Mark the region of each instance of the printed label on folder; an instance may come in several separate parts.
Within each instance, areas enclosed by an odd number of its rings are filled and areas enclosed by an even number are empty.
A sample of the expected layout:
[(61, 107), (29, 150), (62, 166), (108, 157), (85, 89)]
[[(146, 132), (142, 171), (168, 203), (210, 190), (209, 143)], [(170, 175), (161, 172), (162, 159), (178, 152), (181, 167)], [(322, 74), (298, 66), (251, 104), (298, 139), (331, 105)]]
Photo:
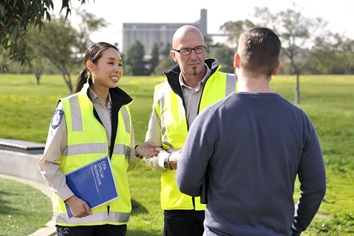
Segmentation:
[[(66, 175), (66, 182), (69, 187), (76, 196), (81, 199), (87, 202), (91, 209), (110, 202), (118, 198), (118, 194), (115, 183), (109, 158), (107, 156), (97, 160), (67, 174)], [(68, 204), (66, 204), (66, 208), (67, 212), (69, 218), (73, 216)]]

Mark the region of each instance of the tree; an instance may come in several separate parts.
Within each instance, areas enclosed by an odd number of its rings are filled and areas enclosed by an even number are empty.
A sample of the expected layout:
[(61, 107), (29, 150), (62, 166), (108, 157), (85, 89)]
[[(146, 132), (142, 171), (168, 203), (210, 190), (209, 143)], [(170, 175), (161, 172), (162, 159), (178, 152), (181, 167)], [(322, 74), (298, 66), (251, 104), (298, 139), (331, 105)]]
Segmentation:
[[(327, 22), (320, 18), (315, 18), (315, 19), (304, 17), (301, 13), (301, 9), (297, 10), (298, 5), (294, 4), (294, 9), (289, 9), (272, 14), (267, 7), (263, 8), (255, 7), (255, 16), (261, 21), (257, 25), (269, 27), (275, 31), (279, 36), (282, 42), (282, 51), (286, 56), (290, 62), (293, 72), (296, 76), (295, 89), (295, 103), (300, 104), (300, 75), (303, 69), (308, 66), (314, 55), (312, 49), (317, 42), (322, 42), (318, 39), (323, 39), (329, 32), (325, 30)], [(317, 47), (322, 48), (328, 47), (328, 44), (322, 45), (317, 43)]]
[(36, 80), (36, 85), (40, 85), (40, 78), (43, 73), (45, 65), (49, 62), (48, 61), (47, 59), (40, 56), (39, 53), (37, 53), (31, 52), (31, 47), (27, 48), (29, 54), (35, 55), (30, 59), (28, 64), (31, 71), (34, 75)]
[(63, 17), (55, 18), (49, 23), (44, 23), (43, 28), (39, 34), (36, 29), (30, 29), (27, 34), (27, 49), (29, 53), (28, 56), (28, 64), (31, 70), (35, 75), (37, 83), (39, 85), (40, 76), (43, 71), (43, 62), (48, 61), (57, 68), (62, 75), (67, 87), (71, 93), (73, 89), (71, 78), (72, 71), (82, 62), (84, 52), (92, 42), (89, 37), (91, 33), (106, 25), (103, 18), (98, 18), (94, 15), (84, 11), (79, 14), (82, 20), (82, 22), (77, 30), (73, 28), (69, 20)]
[(214, 44), (213, 39), (211, 35), (206, 34), (205, 36), (204, 34), (204, 41), (206, 48), (207, 46), (207, 51), (209, 51), (209, 48), (213, 47)]
[(150, 74), (154, 74), (155, 68), (158, 66), (159, 62), (159, 44), (156, 42), (155, 42), (152, 48), (151, 55), (151, 57), (149, 61), (149, 66)]
[(176, 65), (176, 63), (170, 55), (171, 45), (170, 43), (166, 43), (162, 48), (160, 52), (160, 57), (161, 59), (159, 64), (155, 69), (155, 74), (158, 75), (162, 75), (164, 71), (165, 71), (169, 70), (172, 66)]
[(78, 34), (76, 30), (71, 26), (69, 21), (64, 21), (66, 20), (62, 17), (58, 18), (53, 18), (50, 23), (44, 23), (43, 28), (39, 35), (36, 29), (32, 29), (28, 32), (27, 37), (27, 44), (30, 49), (34, 54), (34, 58), (45, 58), (57, 68), (63, 77), (65, 83), (68, 88), (70, 93), (74, 92), (71, 79), (71, 73), (74, 66), (78, 64), (78, 59), (75, 53), (73, 53), (74, 49), (78, 44)]
[(229, 73), (234, 73), (233, 61), (234, 59), (235, 49), (233, 49), (224, 44), (216, 44), (211, 47), (208, 54), (209, 54), (210, 57), (215, 58), (219, 61), (220, 65), (222, 66), (221, 71)]
[(0, 54), (0, 74), (3, 71), (8, 71), (9, 69), (8, 61), (9, 63), (10, 61), (8, 53), (8, 50), (2, 50), (2, 52)]
[(80, 16), (81, 20), (81, 21), (78, 25), (78, 30), (77, 30), (79, 34), (78, 37), (78, 53), (86, 52), (84, 51), (93, 43), (92, 41), (89, 37), (92, 33), (108, 26), (109, 24), (102, 18), (97, 18), (95, 15), (84, 10), (79, 10), (75, 9), (76, 15)]
[[(214, 44), (213, 41), (212, 37), (209, 35), (204, 35), (204, 40), (205, 44), (207, 47), (207, 58), (214, 58), (219, 61), (220, 65), (222, 66), (221, 71), (229, 73), (234, 73), (233, 61), (235, 52), (236, 50), (231, 48), (225, 44), (218, 43)], [(226, 22), (220, 29), (221, 28), (225, 27)]]
[[(329, 34), (326, 38), (320, 39), (316, 42), (315, 53), (315, 60), (314, 64), (323, 71), (328, 74), (354, 74), (354, 40), (348, 38), (343, 35), (337, 34)], [(325, 45), (323, 44), (332, 45), (326, 48), (320, 47), (317, 50), (317, 45)]]
[(247, 19), (243, 21), (240, 20), (235, 22), (230, 21), (226, 22), (220, 27), (220, 31), (221, 31), (229, 35), (227, 41), (231, 46), (236, 48), (238, 43), (237, 41), (239, 37), (242, 32), (250, 29), (254, 27), (255, 27), (254, 23)]
[[(53, 0), (36, 0), (26, 1), (2, 0), (0, 4), (0, 55), (4, 50), (8, 50), (10, 60), (19, 62), (23, 65), (26, 61), (26, 48), (27, 46), (26, 35), (29, 29), (33, 27), (41, 30), (45, 22), (50, 22), (51, 20), (50, 10), (54, 9)], [(62, 0), (62, 4), (61, 11), (66, 9), (66, 13), (65, 18), (71, 13), (70, 0)], [(0, 71), (4, 71), (8, 69), (8, 64), (0, 64)], [(87, 1), (85, 0), (78, 0), (83, 4)]]
[(317, 51), (323, 50), (331, 46), (323, 40), (330, 33), (325, 29), (327, 22), (320, 18), (315, 18), (315, 19), (304, 17), (301, 13), (301, 9), (298, 9), (298, 5), (293, 4), (293, 9), (290, 9), (273, 14), (267, 7), (261, 8), (256, 7), (254, 15), (257, 22), (254, 23), (249, 20), (232, 22), (227, 22), (220, 27), (220, 29), (229, 34), (228, 42), (232, 44), (237, 44), (236, 39), (239, 37), (240, 33), (256, 26), (262, 26), (270, 28), (278, 34), (282, 42), (282, 52), (286, 57), (291, 66), (292, 72), (296, 75), (295, 90), (295, 103), (300, 104), (300, 74), (310, 63)]
[(133, 75), (147, 75), (148, 73), (148, 69), (146, 68), (146, 64), (147, 64), (144, 60), (145, 51), (144, 47), (145, 46), (139, 42), (141, 41), (135, 41), (127, 50), (125, 62), (126, 65), (129, 66)]

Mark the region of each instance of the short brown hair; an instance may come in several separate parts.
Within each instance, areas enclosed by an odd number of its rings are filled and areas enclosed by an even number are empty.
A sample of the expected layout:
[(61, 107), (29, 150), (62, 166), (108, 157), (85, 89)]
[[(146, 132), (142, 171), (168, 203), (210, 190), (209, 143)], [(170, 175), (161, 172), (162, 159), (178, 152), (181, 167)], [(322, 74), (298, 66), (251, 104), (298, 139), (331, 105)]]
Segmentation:
[(279, 38), (271, 29), (263, 27), (256, 27), (252, 29), (244, 32), (240, 35), (238, 43), (238, 49), (237, 51), (240, 56), (240, 67), (246, 71), (252, 73), (260, 74), (264, 74), (268, 76), (271, 76), (280, 58), (281, 48), (281, 43)]

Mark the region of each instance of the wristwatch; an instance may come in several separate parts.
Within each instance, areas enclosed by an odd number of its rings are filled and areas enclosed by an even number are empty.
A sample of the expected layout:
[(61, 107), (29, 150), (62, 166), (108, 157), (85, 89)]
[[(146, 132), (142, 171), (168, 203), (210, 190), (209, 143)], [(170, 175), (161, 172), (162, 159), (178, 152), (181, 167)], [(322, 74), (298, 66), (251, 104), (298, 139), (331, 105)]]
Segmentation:
[(164, 167), (167, 169), (172, 170), (172, 169), (169, 162), (169, 156), (167, 156), (164, 161)]
[[(135, 154), (135, 156), (141, 159), (144, 157), (138, 153), (138, 155)], [(135, 151), (135, 150), (138, 146), (137, 144), (134, 149), (134, 153)]]

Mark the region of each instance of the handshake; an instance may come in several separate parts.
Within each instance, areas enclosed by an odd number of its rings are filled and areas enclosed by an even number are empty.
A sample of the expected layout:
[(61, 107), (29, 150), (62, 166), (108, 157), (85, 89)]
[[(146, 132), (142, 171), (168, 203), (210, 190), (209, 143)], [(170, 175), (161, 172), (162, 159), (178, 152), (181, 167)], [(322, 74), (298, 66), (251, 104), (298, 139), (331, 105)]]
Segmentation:
[(143, 158), (143, 157), (150, 158), (154, 156), (158, 155), (159, 151), (160, 153), (161, 148), (155, 144), (151, 142), (145, 142), (135, 146), (134, 151), (136, 157)]

